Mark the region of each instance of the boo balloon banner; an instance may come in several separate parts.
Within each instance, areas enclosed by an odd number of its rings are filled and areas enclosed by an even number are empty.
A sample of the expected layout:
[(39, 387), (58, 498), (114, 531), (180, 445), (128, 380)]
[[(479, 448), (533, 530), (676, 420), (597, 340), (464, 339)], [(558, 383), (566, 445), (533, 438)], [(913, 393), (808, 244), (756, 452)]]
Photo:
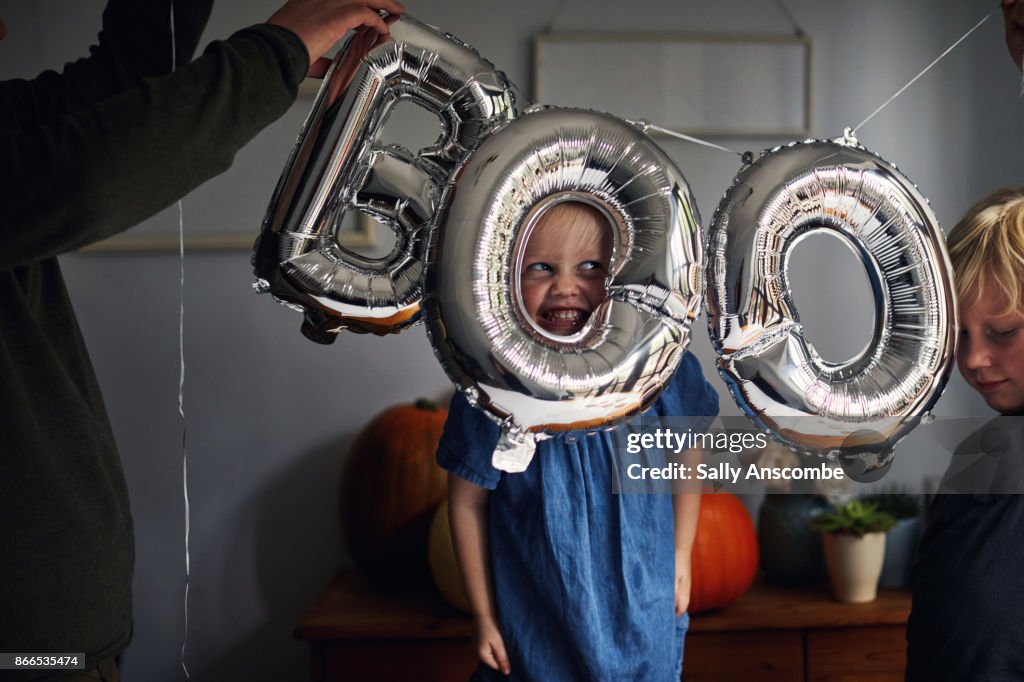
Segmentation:
[[(343, 330), (384, 335), (424, 322), (436, 356), (457, 388), (503, 427), (493, 464), (504, 471), (522, 471), (530, 463), (536, 439), (557, 431), (610, 428), (647, 409), (671, 379), (689, 343), (691, 326), (705, 304), (721, 374), (745, 415), (786, 444), (809, 453), (868, 452), (884, 458), (937, 401), (951, 368), (956, 334), (955, 303), (943, 235), (925, 197), (894, 166), (868, 151), (849, 135), (834, 141), (809, 140), (766, 151), (743, 165), (715, 212), (705, 245), (695, 201), (684, 175), (640, 126), (602, 112), (521, 105), (507, 77), (466, 44), (406, 15), (390, 20), (390, 37), (364, 31), (354, 35), (337, 56), (317, 96), (272, 198), (253, 254), (257, 289), (304, 313), (303, 334), (326, 344)], [(789, 252), (802, 238), (822, 230), (836, 235), (860, 256), (871, 283), (876, 315), (872, 341), (858, 356), (840, 365), (823, 361), (804, 337), (785, 271)], [(413, 101), (439, 117), (443, 132), (433, 146), (416, 152), (380, 143), (379, 134), (397, 101)], [(397, 244), (385, 259), (369, 259), (340, 246), (337, 232), (346, 210), (363, 211), (393, 228)], [(578, 241), (581, 251), (571, 284), (559, 282), (560, 255), (533, 262), (530, 251), (574, 256), (564, 245)], [(538, 290), (577, 286), (573, 304), (537, 303)]]

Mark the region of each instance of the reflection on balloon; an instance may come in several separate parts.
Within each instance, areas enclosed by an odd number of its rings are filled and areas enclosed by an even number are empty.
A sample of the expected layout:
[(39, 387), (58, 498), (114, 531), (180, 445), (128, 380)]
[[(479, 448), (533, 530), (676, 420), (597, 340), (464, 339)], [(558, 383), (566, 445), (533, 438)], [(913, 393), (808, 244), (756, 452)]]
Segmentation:
[[(419, 320), (424, 253), (440, 196), (454, 167), (497, 125), (516, 116), (512, 86), (500, 72), (468, 46), (407, 16), (390, 19), (390, 37), (382, 38), (368, 29), (354, 35), (340, 52), (325, 79), (272, 198), (253, 257), (258, 290), (306, 312), (302, 331), (313, 340), (329, 344), (342, 329), (380, 334), (401, 331)], [(405, 149), (378, 144), (378, 138), (392, 108), (400, 100), (409, 100), (438, 115), (444, 131), (434, 145), (415, 154)], [(371, 260), (339, 245), (336, 231), (345, 212), (354, 206), (394, 228), (397, 244), (386, 258)]]
[[(936, 402), (948, 378), (955, 352), (957, 316), (949, 262), (943, 235), (925, 197), (893, 166), (849, 138), (833, 141), (811, 140), (769, 150), (739, 172), (711, 220), (707, 302), (711, 338), (720, 356), (719, 369), (739, 407), (755, 422), (791, 446), (813, 453), (843, 452), (846, 458), (865, 452), (865, 469), (878, 470), (892, 459), (878, 456), (891, 450)], [(876, 320), (871, 341), (859, 355), (841, 364), (822, 359), (804, 337), (787, 278), (786, 265), (789, 252), (800, 239), (816, 231), (826, 231), (842, 240), (859, 255), (872, 285)]]
[[(703, 252), (697, 208), (685, 179), (665, 153), (639, 129), (610, 115), (574, 109), (535, 109), (500, 128), (482, 143), (457, 172), (458, 181), (451, 187), (436, 230), (424, 287), (424, 317), (435, 352), (453, 382), (503, 427), (503, 437), (494, 457), (496, 468), (520, 472), (531, 461), (536, 433), (609, 427), (650, 406), (674, 372), (689, 341), (690, 322), (699, 314), (702, 296)], [(586, 202), (605, 214), (615, 236), (606, 301), (593, 311), (584, 329), (567, 338), (549, 335), (528, 319), (520, 302), (517, 281), (522, 250), (539, 218), (550, 207), (565, 200)]]
[[(385, 334), (402, 330), (424, 318), (435, 353), (454, 383), (504, 428), (493, 463), (505, 471), (520, 471), (531, 461), (535, 439), (548, 432), (611, 427), (650, 406), (678, 366), (704, 292), (704, 254), (697, 210), (686, 180), (662, 150), (637, 127), (612, 116), (584, 110), (536, 108), (519, 117), (512, 84), (472, 48), (407, 16), (389, 19), (392, 34), (384, 38), (369, 30), (355, 33), (332, 65), (275, 190), (253, 256), (257, 289), (304, 313), (303, 334), (327, 344), (342, 330)], [(738, 404), (755, 423), (799, 450), (844, 455), (844, 464), (867, 478), (885, 473), (893, 447), (937, 401), (951, 369), (957, 332), (950, 268), (941, 231), (925, 199), (902, 174), (849, 137), (842, 140), (795, 143), (767, 151), (740, 171), (711, 220), (707, 270), (708, 321), (721, 372)], [(606, 218), (614, 237), (606, 298), (570, 336), (554, 336), (532, 322), (521, 301), (519, 278), (523, 248), (546, 210), (568, 200), (589, 204)], [(876, 309), (872, 340), (861, 354), (843, 363), (827, 362), (804, 337), (785, 272), (788, 253), (802, 238), (819, 230), (833, 234), (859, 255), (870, 280)], [(378, 141), (386, 119), (399, 100), (413, 101), (439, 117), (442, 133), (432, 146), (414, 152)], [(340, 246), (337, 233), (343, 215), (353, 207), (392, 227), (396, 245), (385, 258), (367, 258)]]

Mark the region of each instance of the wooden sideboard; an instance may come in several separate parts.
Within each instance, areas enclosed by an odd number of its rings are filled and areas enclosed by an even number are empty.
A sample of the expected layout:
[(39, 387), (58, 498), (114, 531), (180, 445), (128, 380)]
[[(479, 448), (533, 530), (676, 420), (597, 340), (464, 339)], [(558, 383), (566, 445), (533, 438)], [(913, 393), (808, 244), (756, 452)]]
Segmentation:
[[(758, 583), (745, 595), (726, 609), (694, 616), (687, 636), (683, 679), (687, 682), (734, 680), (757, 681), (902, 681), (905, 664), (905, 624), (910, 608), (910, 595), (905, 590), (881, 590), (875, 602), (857, 605), (835, 603), (826, 589), (779, 588)], [(310, 642), (312, 682), (390, 682), (412, 678), (422, 682), (460, 682), (467, 679), (477, 665), (471, 645), (471, 618), (454, 610), (433, 593), (389, 594), (373, 589), (355, 572), (342, 572), (327, 588), (297, 627), (296, 636)]]
[(724, 609), (692, 617), (685, 650), (684, 678), (687, 682), (731, 680), (862, 682), (903, 682), (905, 666), (905, 625), (910, 609), (910, 595), (908, 590), (880, 590), (877, 600), (866, 604), (842, 604), (833, 600), (826, 586), (816, 589), (775, 587), (758, 583), (740, 599)]

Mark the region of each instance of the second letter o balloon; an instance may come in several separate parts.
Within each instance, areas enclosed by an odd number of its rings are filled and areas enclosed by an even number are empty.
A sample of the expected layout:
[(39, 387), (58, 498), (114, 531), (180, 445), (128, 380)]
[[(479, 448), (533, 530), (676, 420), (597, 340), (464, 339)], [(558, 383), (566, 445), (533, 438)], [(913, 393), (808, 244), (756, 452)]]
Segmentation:
[[(926, 199), (896, 168), (853, 141), (808, 141), (772, 149), (740, 171), (712, 219), (709, 237), (708, 304), (710, 336), (719, 356), (719, 369), (737, 403), (754, 422), (796, 449), (819, 454), (856, 451), (885, 454), (912, 429), (938, 398), (951, 370), (957, 333), (956, 304), (944, 239)], [(842, 240), (859, 255), (872, 286), (876, 323), (870, 343), (858, 356), (844, 363), (831, 363), (820, 357), (804, 336), (789, 284), (786, 263), (793, 245), (812, 231), (826, 231)]]

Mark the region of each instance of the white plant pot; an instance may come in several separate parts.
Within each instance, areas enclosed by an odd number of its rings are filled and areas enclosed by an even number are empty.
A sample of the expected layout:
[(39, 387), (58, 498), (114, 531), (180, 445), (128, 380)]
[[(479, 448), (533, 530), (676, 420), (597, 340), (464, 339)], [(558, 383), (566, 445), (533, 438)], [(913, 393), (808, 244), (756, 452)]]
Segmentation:
[(824, 553), (834, 595), (838, 601), (850, 603), (861, 603), (873, 601), (877, 595), (877, 589), (884, 558), (886, 534), (881, 531), (860, 536), (824, 533)]

